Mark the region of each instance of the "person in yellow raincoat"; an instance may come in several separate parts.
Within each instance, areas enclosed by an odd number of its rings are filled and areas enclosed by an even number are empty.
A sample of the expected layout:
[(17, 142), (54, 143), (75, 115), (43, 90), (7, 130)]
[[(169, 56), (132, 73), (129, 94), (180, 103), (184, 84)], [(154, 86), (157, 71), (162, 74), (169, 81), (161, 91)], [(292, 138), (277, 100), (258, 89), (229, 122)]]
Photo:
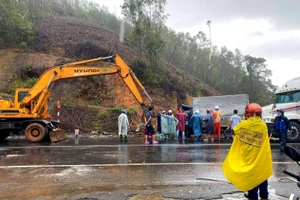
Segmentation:
[(251, 103), (246, 106), (245, 110), (246, 120), (242, 120), (234, 129), (235, 136), (232, 145), (224, 162), (222, 168), (225, 177), (235, 186), (244, 192), (249, 191), (244, 195), (249, 199), (258, 199), (258, 189), (261, 199), (268, 199), (268, 183), (267, 179), (272, 175), (272, 157), (268, 133), (266, 124), (261, 119), (262, 109), (260, 105), (255, 103)]

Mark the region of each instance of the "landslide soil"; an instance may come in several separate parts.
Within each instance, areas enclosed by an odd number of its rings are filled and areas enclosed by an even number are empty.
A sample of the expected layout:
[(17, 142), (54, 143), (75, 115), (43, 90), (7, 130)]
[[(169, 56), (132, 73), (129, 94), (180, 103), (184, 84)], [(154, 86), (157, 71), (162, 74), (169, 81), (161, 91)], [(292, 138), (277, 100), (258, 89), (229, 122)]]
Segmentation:
[[(130, 67), (138, 55), (138, 51), (127, 41), (121, 43), (119, 39), (119, 35), (98, 25), (81, 20), (70, 18), (52, 18), (37, 22), (35, 30), (35, 39), (28, 49), (4, 49), (0, 50), (0, 87), (2, 92), (13, 94), (15, 88), (12, 87), (15, 80), (21, 77), (24, 72), (24, 68), (29, 68), (37, 77), (50, 67), (74, 61), (89, 59), (97, 57), (104, 57), (110, 55), (119, 54)], [(94, 77), (73, 79), (61, 81), (53, 87), (50, 101), (53, 108), (53, 118), (56, 118), (56, 104), (59, 100), (63, 105), (60, 118), (64, 127), (70, 131), (76, 126), (79, 126), (83, 131), (90, 132), (94, 130), (99, 131), (117, 132), (116, 121), (120, 111), (116, 108), (133, 108), (137, 110), (138, 114), (133, 114), (129, 116), (133, 124), (131, 128), (134, 131), (143, 113), (139, 104), (121, 78), (116, 74), (114, 75), (106, 75)], [(200, 80), (190, 75), (185, 73), (173, 65), (168, 65), (164, 60), (161, 70), (157, 73), (164, 74), (170, 80), (160, 87), (151, 85), (146, 85), (142, 77), (138, 77), (146, 89), (153, 100), (156, 112), (170, 109), (176, 111), (178, 104), (184, 103), (190, 105), (192, 104), (192, 94), (187, 91), (182, 89), (181, 85), (175, 80), (182, 80), (192, 88), (201, 88), (201, 92), (195, 96), (202, 96), (221, 95), (221, 93), (207, 85)], [(147, 64), (147, 60), (144, 54), (142, 59), (145, 65), (142, 69), (132, 68), (134, 72), (146, 70)], [(186, 98), (179, 98), (185, 96)]]

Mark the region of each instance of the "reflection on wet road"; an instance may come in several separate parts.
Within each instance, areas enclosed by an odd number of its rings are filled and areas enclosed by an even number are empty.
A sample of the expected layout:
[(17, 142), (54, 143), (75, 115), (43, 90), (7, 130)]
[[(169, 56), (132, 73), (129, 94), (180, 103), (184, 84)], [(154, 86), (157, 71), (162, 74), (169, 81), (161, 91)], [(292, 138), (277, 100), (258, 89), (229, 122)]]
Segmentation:
[[(191, 199), (199, 198), (198, 193), (194, 191), (189, 195), (172, 194), (171, 190), (164, 187), (189, 187), (188, 190), (201, 184), (204, 190), (200, 197), (206, 199), (221, 197), (219, 195), (240, 192), (229, 184), (223, 175), (221, 169), (222, 163), (226, 156), (231, 144), (231, 140), (221, 140), (221, 142), (209, 143), (188, 139), (184, 141), (180, 140), (174, 140), (162, 141), (158, 144), (152, 145), (145, 145), (142, 138), (130, 138), (128, 142), (122, 142), (115, 138), (100, 138), (96, 139), (82, 138), (77, 139), (70, 137), (68, 140), (57, 143), (29, 143), (23, 138), (15, 139), (11, 138), (5, 143), (0, 144), (0, 170), (12, 170), (17, 169), (32, 170), (36, 168), (36, 170), (48, 168), (47, 173), (41, 176), (51, 178), (65, 176), (67, 177), (78, 173), (90, 181), (88, 185), (97, 185), (99, 191), (104, 188), (107, 190), (122, 190), (119, 188), (124, 188), (128, 190), (148, 189), (148, 187), (161, 188), (166, 188), (161, 192), (166, 196)], [(277, 179), (283, 175), (282, 170), (287, 169), (296, 173), (300, 171), (300, 167), (286, 156), (279, 152), (279, 143), (271, 143), (273, 156), (274, 175), (269, 179), (272, 189), (277, 195), (286, 196), (292, 191), (300, 196), (300, 191), (294, 183), (289, 182), (279, 183)], [(223, 189), (212, 195), (211, 188), (217, 188), (222, 186)], [(300, 149), (300, 144), (291, 144), (296, 148)], [(241, 200), (241, 195), (236, 198)], [(91, 192), (89, 187), (87, 191)]]
[[(0, 145), (0, 155), (2, 158), (0, 162), (1, 166), (18, 165), (77, 165), (100, 164), (123, 164), (156, 163), (183, 163), (187, 164), (198, 163), (222, 163), (231, 145), (229, 139), (218, 143), (204, 143), (199, 141), (187, 140), (183, 144), (182, 140), (176, 140), (164, 141), (154, 145), (144, 145), (141, 138), (135, 138), (125, 143), (115, 139), (94, 139), (80, 138), (76, 145), (74, 137), (67, 140), (57, 143), (29, 143), (21, 139), (17, 140), (10, 140), (6, 143)], [(276, 143), (272, 144), (273, 158), (273, 162), (277, 163), (294, 163), (286, 156), (278, 151), (279, 145)], [(296, 147), (300, 148), (300, 144), (292, 144)]]

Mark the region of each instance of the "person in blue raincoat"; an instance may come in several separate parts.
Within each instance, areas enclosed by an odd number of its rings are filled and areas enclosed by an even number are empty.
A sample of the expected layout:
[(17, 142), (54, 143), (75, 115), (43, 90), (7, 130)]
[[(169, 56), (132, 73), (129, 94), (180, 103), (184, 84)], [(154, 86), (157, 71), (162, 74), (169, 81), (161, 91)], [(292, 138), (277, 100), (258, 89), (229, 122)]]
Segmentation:
[(200, 114), (199, 110), (196, 110), (194, 115), (192, 116), (191, 121), (193, 125), (193, 130), (195, 138), (195, 140), (200, 139), (201, 139), (202, 129), (202, 116)]
[(290, 131), (292, 130), (291, 127), (290, 123), (287, 117), (285, 116), (284, 115), (284, 110), (282, 109), (277, 109), (277, 115), (275, 118), (275, 120), (273, 126), (273, 132), (277, 132), (275, 133), (279, 136), (280, 142), (280, 151), (283, 152), (286, 145), (286, 141), (288, 130)]

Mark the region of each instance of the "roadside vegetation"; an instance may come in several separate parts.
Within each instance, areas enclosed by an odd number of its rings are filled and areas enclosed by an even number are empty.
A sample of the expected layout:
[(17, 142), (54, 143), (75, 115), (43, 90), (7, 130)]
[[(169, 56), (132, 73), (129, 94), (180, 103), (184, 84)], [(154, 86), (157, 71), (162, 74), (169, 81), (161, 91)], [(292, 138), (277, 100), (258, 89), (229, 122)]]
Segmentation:
[[(193, 36), (189, 33), (177, 32), (169, 28), (165, 25), (168, 15), (165, 10), (166, 0), (141, 0), (137, 1), (125, 0), (122, 6), (124, 20), (109, 12), (107, 8), (89, 0), (19, 0), (0, 1), (0, 49), (17, 48), (24, 52), (35, 52), (54, 55), (61, 58), (61, 63), (56, 64), (63, 64), (71, 60), (81, 60), (110, 55), (117, 53), (123, 57), (150, 94), (165, 101), (168, 94), (170, 98), (167, 103), (169, 108), (173, 98), (177, 99), (177, 103), (185, 103), (187, 98), (193, 96), (202, 96), (238, 94), (248, 94), (251, 102), (255, 102), (265, 105), (272, 102), (275, 88), (270, 79), (272, 72), (267, 67), (265, 59), (244, 55), (237, 49), (233, 52), (224, 47), (210, 46), (210, 42), (202, 31)], [(62, 116), (65, 130), (72, 130), (75, 125), (88, 132), (93, 129), (97, 131), (106, 130), (116, 131), (115, 124), (120, 108), (112, 105), (116, 102), (116, 95), (112, 87), (104, 77), (90, 77), (67, 81), (65, 85), (57, 86), (64, 95), (60, 100), (65, 111)], [(17, 87), (31, 87), (45, 70), (46, 66), (35, 68), (29, 64), (23, 66), (19, 64), (14, 73), (14, 79), (6, 90), (11, 96)], [(137, 112), (133, 107), (128, 110), (132, 122), (136, 120)], [(110, 102), (105, 106), (113, 106), (105, 110), (101, 105), (105, 102)], [(55, 97), (51, 100), (55, 102), (59, 98)], [(0, 96), (6, 97), (7, 93)]]
[[(34, 40), (34, 34), (35, 26), (39, 21), (47, 18), (60, 17), (68, 17), (77, 18), (100, 25), (109, 29), (118, 34), (124, 34), (124, 40), (129, 41), (132, 45), (136, 46), (139, 51), (134, 62), (134, 67), (145, 81), (146, 85), (152, 85), (163, 87), (171, 87), (174, 81), (179, 82), (182, 90), (188, 91), (192, 93), (191, 95), (197, 95), (201, 87), (194, 87), (189, 84), (189, 80), (168, 80), (168, 76), (161, 73), (162, 65), (173, 65), (182, 70), (181, 73), (189, 73), (224, 94), (233, 94), (244, 93), (248, 94), (251, 102), (257, 102), (264, 105), (272, 102), (275, 87), (270, 80), (272, 73), (267, 67), (265, 58), (258, 58), (248, 55), (244, 55), (237, 49), (233, 52), (224, 47), (213, 46), (211, 52), (209, 39), (201, 30), (198, 34), (193, 36), (189, 33), (177, 32), (165, 26), (168, 14), (165, 11), (166, 0), (144, 0), (136, 1), (124, 0), (122, 7), (123, 13), (125, 17), (125, 23), (123, 24), (121, 19), (109, 12), (106, 7), (87, 0), (54, 0), (50, 1), (44, 0), (37, 1), (31, 0), (18, 1), (10, 0), (0, 2), (0, 47), (2, 48), (18, 46), (24, 48), (30, 47)], [(181, 98), (185, 98), (184, 92), (178, 91)], [(147, 62), (142, 61), (146, 52)], [(136, 69), (142, 65), (143, 66), (140, 70)], [(121, 31), (122, 27), (125, 29)]]

